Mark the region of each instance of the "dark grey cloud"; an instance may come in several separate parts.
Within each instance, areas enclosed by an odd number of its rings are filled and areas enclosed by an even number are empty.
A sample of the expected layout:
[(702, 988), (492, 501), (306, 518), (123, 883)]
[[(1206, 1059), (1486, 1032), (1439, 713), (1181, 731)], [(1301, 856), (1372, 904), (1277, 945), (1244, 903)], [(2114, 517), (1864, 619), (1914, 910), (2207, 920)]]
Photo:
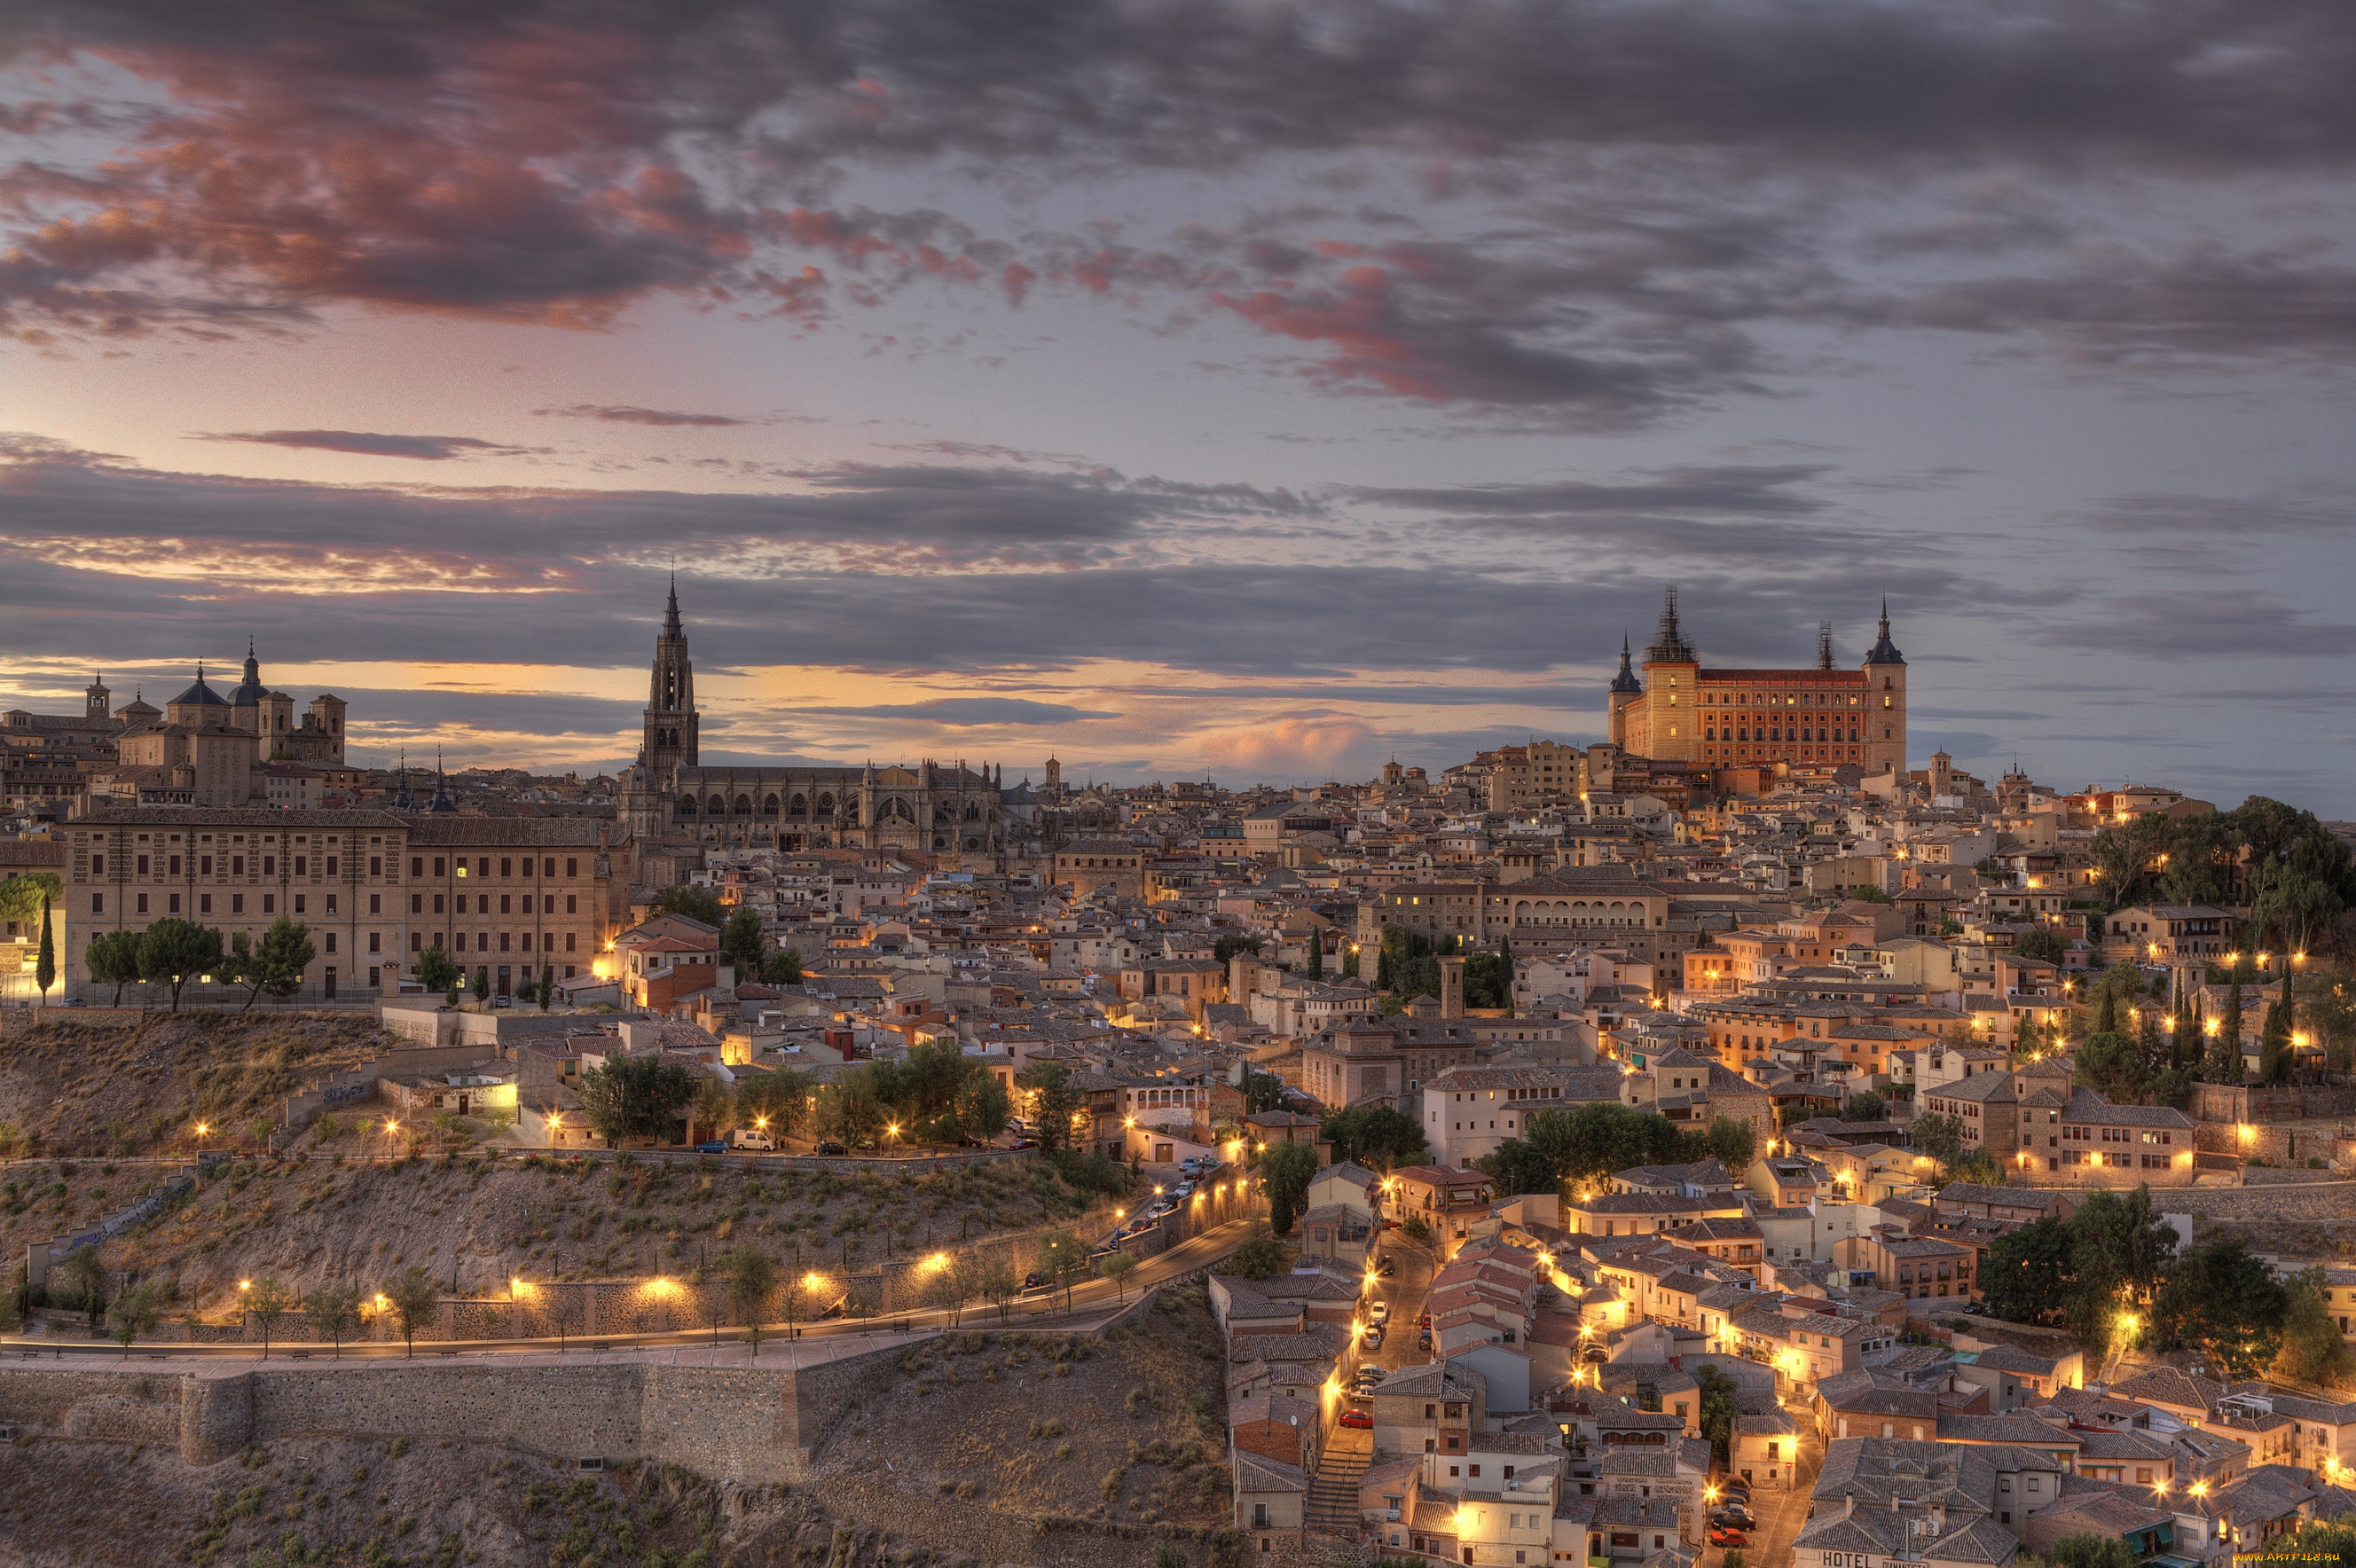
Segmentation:
[(908, 703), (803, 708), (797, 711), (804, 716), (836, 716), (896, 719), (952, 726), (1015, 725), (1028, 726), (1066, 724), (1082, 720), (1119, 718), (1120, 713), (1085, 709), (1068, 704), (1010, 697), (978, 696), (948, 698)]
[(2322, 619), (2263, 590), (2212, 585), (2200, 590), (2155, 588), (2112, 593), (2029, 633), (2032, 640), (2045, 646), (2122, 654), (2170, 662), (2213, 662), (2222, 659), (2343, 659), (2356, 654), (2356, 623)]
[(631, 405), (573, 404), (567, 407), (534, 409), (534, 414), (594, 419), (602, 422), (631, 424), (659, 427), (723, 427), (745, 425), (755, 422), (749, 419), (728, 415), (651, 409)]
[(408, 435), (314, 429), (212, 433), (198, 433), (197, 438), (209, 441), (250, 443), (294, 448), (438, 461), (493, 455), (511, 455), (524, 449), (471, 437), (445, 435)]

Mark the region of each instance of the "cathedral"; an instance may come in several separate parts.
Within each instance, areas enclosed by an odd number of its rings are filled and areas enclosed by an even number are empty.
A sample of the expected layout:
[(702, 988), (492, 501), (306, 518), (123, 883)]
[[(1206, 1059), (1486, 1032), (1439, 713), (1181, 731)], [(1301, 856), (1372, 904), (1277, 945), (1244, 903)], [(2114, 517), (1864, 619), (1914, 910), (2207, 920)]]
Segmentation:
[(930, 854), (994, 855), (1001, 844), (1001, 789), (987, 767), (976, 772), (960, 763), (824, 768), (764, 764), (710, 768), (700, 763), (700, 714), (695, 703), (692, 666), (673, 582), (655, 650), (640, 752), (622, 779), (622, 809), (631, 831), (648, 843), (683, 837), (716, 846), (900, 850)]

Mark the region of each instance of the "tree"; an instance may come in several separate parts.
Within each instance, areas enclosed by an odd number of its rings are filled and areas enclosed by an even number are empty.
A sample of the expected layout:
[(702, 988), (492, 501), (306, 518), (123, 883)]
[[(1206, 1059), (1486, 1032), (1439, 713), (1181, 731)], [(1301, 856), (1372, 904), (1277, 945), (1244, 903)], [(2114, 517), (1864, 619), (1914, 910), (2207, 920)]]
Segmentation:
[(873, 1144), (881, 1134), (887, 1120), (884, 1101), (879, 1093), (874, 1063), (865, 1063), (850, 1068), (819, 1092), (813, 1130), (823, 1135), (831, 1135), (854, 1147)]
[(556, 991), (556, 981), (552, 965), (544, 965), (537, 990), (537, 995), (541, 1010), (544, 1013), (550, 1011)]
[(1891, 895), (1877, 886), (1867, 884), (1854, 885), (1847, 890), (1851, 899), (1870, 904), (1893, 905), (1895, 901)]
[(718, 896), (708, 888), (680, 882), (662, 889), (650, 903), (654, 912), (680, 915), (712, 928), (715, 934), (721, 930), (728, 916)]
[(303, 985), (306, 968), (316, 955), (305, 926), (281, 913), (265, 933), (257, 948), (241, 930), (233, 936), (224, 972), (230, 983), (246, 985), (250, 993), (243, 1011), (248, 1011), (264, 990), (281, 1001), (296, 993)]
[(1960, 1117), (1937, 1113), (1926, 1113), (1917, 1117), (1912, 1124), (1912, 1146), (1934, 1161), (1944, 1172), (1955, 1161), (1964, 1149), (1965, 1130)]
[(112, 984), (114, 988), (112, 1004), (121, 1005), (123, 986), (141, 979), (138, 959), (141, 932), (127, 930), (101, 932), (91, 938), (85, 950), (85, 965), (91, 980), (95, 984)]
[(100, 1322), (105, 1305), (105, 1272), (95, 1245), (86, 1244), (72, 1251), (58, 1270), (64, 1288), (59, 1292), (64, 1303), (87, 1313), (92, 1325)]
[(1270, 1145), (1261, 1155), (1258, 1166), (1269, 1197), (1271, 1228), (1277, 1235), (1288, 1233), (1306, 1206), (1307, 1190), (1319, 1167), (1315, 1148), (1307, 1143), (1287, 1141)]
[(982, 1256), (975, 1266), (975, 1283), (978, 1295), (998, 1308), (1001, 1323), (1006, 1321), (1011, 1305), (1022, 1290), (1022, 1277), (1010, 1255), (1001, 1249)]
[(354, 1336), (360, 1328), (362, 1294), (357, 1285), (326, 1286), (303, 1297), (301, 1310), (316, 1333), (328, 1337), (335, 1348), (335, 1358), (339, 1360), (341, 1342)]
[(1647, 1114), (1615, 1101), (1601, 1100), (1572, 1108), (1535, 1112), (1526, 1118), (1524, 1137), (1551, 1158), (1559, 1178), (1577, 1184), (1596, 1180), (1613, 1172), (1645, 1165), (1689, 1162), (1705, 1156), (1700, 1139), (1691, 1139), (1662, 1116)]
[(412, 1265), (407, 1268), (383, 1293), (395, 1315), (410, 1357), (413, 1359), (413, 1343), (416, 1333), (433, 1325), (438, 1314), (439, 1290), (436, 1283), (423, 1268)]
[(2234, 1085), (2242, 1084), (2245, 1074), (2242, 1040), (2244, 1007), (2242, 983), (2237, 966), (2228, 983), (2226, 997), (2211, 1047), (2204, 1076), (2209, 1081)]
[(477, 966), (473, 978), (472, 992), (478, 1004), (487, 1001), (490, 993), (490, 979), (487, 966)]
[(2265, 1261), (2249, 1253), (2242, 1238), (2220, 1236), (2202, 1241), (2175, 1260), (2153, 1301), (2154, 1327), (2163, 1349), (2181, 1345), (2200, 1350), (2215, 1376), (2229, 1380), (2253, 1379), (2275, 1361), (2281, 1346), (2282, 1327), (2289, 1304), (2288, 1294)]
[(1214, 948), (1215, 961), (1225, 965), (1238, 952), (1247, 952), (1257, 958), (1260, 954), (1265, 944), (1264, 937), (1256, 933), (1229, 932), (1215, 938)]
[(780, 1069), (763, 1071), (740, 1071), (735, 1092), (739, 1122), (749, 1122), (761, 1130), (786, 1135), (807, 1123), (815, 1086), (809, 1073), (798, 1069)]
[(1972, 1148), (1961, 1155), (1947, 1173), (1950, 1179), (1966, 1184), (1996, 1187), (2007, 1185), (2008, 1176), (2000, 1162), (1985, 1148)]
[(446, 994), (455, 990), (464, 981), (464, 973), (441, 946), (437, 945), (426, 950), (420, 957), (417, 966), (417, 977), (429, 992)]
[(1067, 1147), (1073, 1142), (1073, 1119), (1084, 1104), (1084, 1095), (1071, 1085), (1071, 1070), (1060, 1062), (1045, 1059), (1031, 1060), (1015, 1078), (1016, 1085), (1030, 1093), (1032, 1109), (1031, 1121), (1044, 1147), (1051, 1150)]
[(2087, 1036), (2075, 1057), (2074, 1077), (2077, 1082), (2117, 1097), (2138, 1097), (2149, 1083), (2149, 1071), (2142, 1049), (2135, 1036), (2117, 1030), (2099, 1030)]
[(955, 1119), (964, 1135), (986, 1141), (1002, 1133), (1012, 1113), (1011, 1095), (1002, 1081), (985, 1069), (974, 1064), (957, 1090)]
[(736, 1097), (729, 1085), (716, 1079), (706, 1079), (699, 1081), (691, 1104), (691, 1139), (700, 1133), (710, 1138), (723, 1137), (738, 1123), (738, 1106)]
[(1230, 1255), (1226, 1272), (1249, 1280), (1264, 1280), (1283, 1273), (1288, 1268), (1288, 1255), (1271, 1231), (1255, 1225), (1251, 1234)]
[(2084, 1532), (2063, 1538), (2053, 1546), (2051, 1557), (2057, 1568), (2138, 1568), (2138, 1555), (2121, 1536)]
[(1733, 1380), (1713, 1366), (1704, 1362), (1697, 1367), (1695, 1374), (1698, 1386), (1698, 1427), (1701, 1436), (1710, 1443), (1715, 1461), (1722, 1470), (1730, 1462), (1730, 1444), (1738, 1413), (1737, 1398), (1739, 1388)]
[(1387, 1106), (1365, 1108), (1345, 1108), (1324, 1118), (1318, 1135), (1332, 1144), (1333, 1163), (1355, 1162), (1386, 1173), (1400, 1165), (1421, 1164), (1428, 1156), (1427, 1139), (1415, 1117)]
[(1323, 932), (1312, 929), (1307, 940), (1306, 978), (1312, 982), (1322, 981), (1323, 974)]
[(576, 1090), (584, 1112), (599, 1136), (616, 1142), (631, 1138), (667, 1138), (696, 1094), (696, 1081), (682, 1064), (654, 1055), (610, 1057), (602, 1067), (582, 1074)]
[(923, 1271), (919, 1294), (925, 1305), (947, 1314), (954, 1326), (964, 1305), (972, 1295), (972, 1283), (969, 1272), (960, 1267), (957, 1258), (943, 1255), (937, 1262), (928, 1260), (917, 1266)]
[(1247, 1114), (1282, 1109), (1284, 1104), (1284, 1083), (1278, 1075), (1250, 1067), (1247, 1063), (1242, 1089)]
[(798, 949), (787, 949), (781, 952), (770, 954), (763, 961), (760, 972), (761, 983), (773, 986), (797, 985), (803, 982), (803, 972), (801, 956)]
[(1851, 1096), (1843, 1106), (1842, 1121), (1853, 1122), (1879, 1122), (1884, 1117), (1885, 1106), (1880, 1096), (1870, 1091), (1863, 1091)]
[(1139, 1261), (1135, 1254), (1117, 1250), (1101, 1259), (1100, 1271), (1103, 1276), (1115, 1282), (1118, 1299), (1125, 1299), (1125, 1286), (1127, 1279), (1138, 1266)]
[(252, 1288), (245, 1293), (244, 1307), (248, 1321), (258, 1324), (262, 1333), (262, 1359), (267, 1361), (271, 1341), (277, 1321), (296, 1304), (274, 1275), (265, 1274), (252, 1282)]
[(2093, 1192), (2070, 1220), (2072, 1286), (2065, 1312), (2069, 1326), (2093, 1359), (2098, 1361), (2109, 1352), (2125, 1305), (2147, 1295), (2157, 1287), (2175, 1245), (2175, 1232), (2155, 1212), (2147, 1186), (2124, 1195), (2107, 1188)]
[(56, 873), (42, 871), (24, 874), (0, 880), (0, 919), (19, 924), (28, 924), (40, 915), (45, 906), (64, 898), (65, 886), (62, 878)]
[(1560, 1184), (1553, 1161), (1536, 1146), (1518, 1138), (1501, 1143), (1492, 1153), (1474, 1160), (1474, 1167), (1491, 1177), (1498, 1197), (1524, 1195), (1558, 1193)]
[(739, 908), (727, 920), (721, 935), (721, 954), (743, 979), (749, 981), (760, 973), (766, 943), (760, 915), (749, 908)]
[(151, 1281), (120, 1294), (109, 1306), (107, 1314), (112, 1337), (127, 1350), (139, 1337), (152, 1333), (161, 1316), (166, 1290), (162, 1282)]
[(39, 913), (40, 928), (36, 966), (37, 985), (45, 1004), (47, 992), (56, 983), (58, 972), (50, 901), (44, 897)]
[(2290, 1277), (2285, 1283), (2285, 1305), (2280, 1331), (2279, 1369), (2296, 1379), (2322, 1384), (2345, 1383), (2356, 1376), (2356, 1357), (2351, 1355), (2329, 1307), (2329, 1283), (2320, 1264)]
[(2065, 1309), (2070, 1281), (2071, 1238), (2062, 1220), (2050, 1215), (2001, 1236), (1993, 1241), (1980, 1283), (1985, 1303), (1996, 1317), (2018, 1323), (2035, 1324)]
[(2284, 985), (2285, 995), (2269, 1004), (2262, 1024), (2258, 1081), (2262, 1084), (2278, 1083), (2286, 1069), (2290, 1030), (2286, 1015), (2289, 984), (2286, 977)]
[(769, 1255), (755, 1247), (739, 1245), (723, 1252), (719, 1260), (726, 1277), (729, 1298), (739, 1315), (746, 1322), (753, 1357), (756, 1359), (761, 1327), (760, 1317), (776, 1281), (776, 1269)]
[(2040, 925), (2019, 937), (2015, 950), (2020, 958), (2059, 964), (2067, 957), (2067, 945), (2058, 932), (2051, 928)]
[(1067, 1230), (1054, 1230), (1041, 1236), (1037, 1244), (1039, 1270), (1066, 1290), (1066, 1310), (1070, 1308), (1072, 1285), (1089, 1271), (1089, 1250), (1087, 1243)]
[(1509, 953), (1477, 951), (1467, 956), (1464, 979), (1465, 1001), (1468, 1007), (1509, 1008), (1513, 1005), (1514, 961)]
[(153, 922), (141, 936), (139, 964), (143, 980), (170, 985), (172, 1011), (177, 1012), (183, 986), (193, 976), (213, 971), (222, 962), (221, 934), (216, 929), (199, 926), (176, 917), (168, 917)]
[(2265, 1547), (2269, 1556), (2278, 1555), (2282, 1561), (2311, 1563), (2319, 1565), (2335, 1563), (2343, 1568), (2356, 1563), (2356, 1523), (2312, 1520), (2301, 1525), (2294, 1534), (2272, 1538)]
[(1710, 1157), (1716, 1157), (1729, 1173), (1740, 1181), (1756, 1158), (1757, 1135), (1755, 1126), (1750, 1121), (1724, 1116), (1715, 1116), (1705, 1137)]

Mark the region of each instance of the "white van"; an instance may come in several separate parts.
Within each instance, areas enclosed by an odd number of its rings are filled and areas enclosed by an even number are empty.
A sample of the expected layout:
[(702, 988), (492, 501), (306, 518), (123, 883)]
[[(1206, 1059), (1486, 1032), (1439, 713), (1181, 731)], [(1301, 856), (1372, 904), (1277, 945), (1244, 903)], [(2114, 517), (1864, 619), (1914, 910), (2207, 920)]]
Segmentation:
[(738, 1149), (763, 1152), (776, 1152), (776, 1144), (772, 1135), (764, 1131), (745, 1129), (737, 1129), (733, 1135), (734, 1146)]

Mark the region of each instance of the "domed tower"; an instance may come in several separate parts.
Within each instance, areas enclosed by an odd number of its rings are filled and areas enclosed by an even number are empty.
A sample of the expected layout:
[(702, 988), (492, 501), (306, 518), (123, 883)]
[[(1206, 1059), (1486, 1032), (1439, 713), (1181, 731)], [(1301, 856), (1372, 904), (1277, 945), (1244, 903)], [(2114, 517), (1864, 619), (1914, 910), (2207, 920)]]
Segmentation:
[(1644, 693), (1644, 686), (1632, 667), (1632, 654), (1628, 637), (1623, 632), (1623, 647), (1619, 671), (1610, 684), (1608, 694), (1608, 737), (1612, 745), (1624, 750), (1633, 750), (1628, 737), (1630, 705)]
[(1699, 729), (1696, 709), (1700, 668), (1697, 651), (1683, 638), (1676, 586), (1667, 587), (1655, 639), (1648, 647), (1644, 668), (1644, 699), (1643, 734), (1631, 736), (1627, 749), (1657, 760), (1689, 761), (1697, 758)]
[(253, 643), (250, 637), (248, 656), (243, 666), (241, 682), (227, 695), (232, 713), (228, 722), (233, 726), (259, 735), (264, 728), (262, 718), (262, 702), (269, 693), (260, 679), (258, 660)]
[(1906, 668), (1903, 657), (1891, 639), (1886, 597), (1878, 628), (1878, 639), (1861, 664), (1866, 680), (1866, 746), (1864, 766), (1867, 773), (1902, 772), (1906, 769)]

